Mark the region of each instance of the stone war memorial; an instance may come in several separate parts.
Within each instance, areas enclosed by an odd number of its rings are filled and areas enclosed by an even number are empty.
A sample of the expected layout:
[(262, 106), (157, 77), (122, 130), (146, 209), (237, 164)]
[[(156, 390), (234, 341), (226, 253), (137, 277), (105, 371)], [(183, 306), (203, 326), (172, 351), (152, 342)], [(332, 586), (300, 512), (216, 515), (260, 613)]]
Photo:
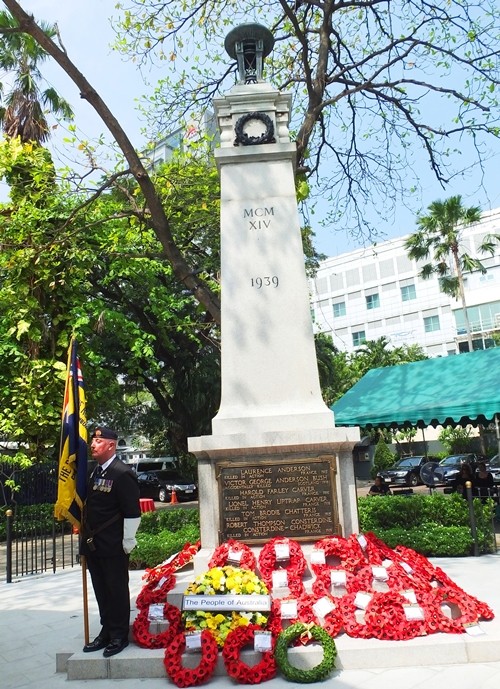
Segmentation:
[(220, 408), (212, 423), (212, 435), (189, 438), (189, 449), (198, 461), (201, 548), (196, 569), (203, 569), (213, 549), (229, 538), (257, 545), (279, 535), (313, 543), (321, 537), (335, 534), (347, 536), (358, 531), (358, 526), (352, 448), (359, 439), (359, 429), (335, 427), (333, 414), (321, 397), (294, 181), (296, 149), (289, 136), (291, 96), (276, 91), (262, 77), (263, 60), (273, 50), (273, 34), (258, 24), (245, 24), (230, 31), (224, 43), (229, 56), (237, 61), (239, 80), (227, 95), (213, 102), (222, 142), (215, 154), (221, 180), (221, 290), (222, 294), (221, 361), (222, 390)]
[[(455, 663), (498, 659), (497, 638), (474, 644), (456, 643), (456, 637), (482, 633), (477, 621), (494, 619), (492, 608), (460, 588), (438, 567), (411, 549), (393, 550), (371, 533), (359, 534), (352, 449), (359, 437), (359, 429), (335, 427), (334, 417), (321, 398), (294, 184), (295, 147), (289, 138), (290, 97), (276, 91), (262, 79), (262, 62), (274, 45), (270, 31), (252, 23), (235, 28), (226, 38), (227, 53), (238, 62), (239, 83), (224, 97), (214, 101), (222, 143), (215, 154), (221, 177), (222, 323), (222, 399), (209, 436), (189, 438), (189, 448), (198, 460), (201, 543), (186, 543), (181, 551), (146, 572), (135, 604), (137, 611), (132, 627), (134, 644), (110, 659), (84, 653), (60, 654), (58, 664), (67, 670), (68, 679), (111, 679), (164, 677), (180, 688), (228, 677), (231, 683), (255, 684), (267, 681), (303, 683), (321, 682), (334, 670), (399, 667), (414, 664), (416, 646), (392, 642), (420, 641), (418, 663)], [(424, 642), (431, 634), (444, 640)]]

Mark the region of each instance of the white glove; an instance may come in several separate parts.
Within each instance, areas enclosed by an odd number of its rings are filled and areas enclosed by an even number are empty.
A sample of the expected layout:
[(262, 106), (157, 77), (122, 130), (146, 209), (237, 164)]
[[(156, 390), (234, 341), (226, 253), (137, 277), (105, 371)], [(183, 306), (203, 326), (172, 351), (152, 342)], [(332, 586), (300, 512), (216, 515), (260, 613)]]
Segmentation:
[(133, 550), (137, 543), (135, 536), (140, 523), (140, 517), (136, 518), (124, 518), (123, 537), (122, 545), (125, 553), (128, 554)]

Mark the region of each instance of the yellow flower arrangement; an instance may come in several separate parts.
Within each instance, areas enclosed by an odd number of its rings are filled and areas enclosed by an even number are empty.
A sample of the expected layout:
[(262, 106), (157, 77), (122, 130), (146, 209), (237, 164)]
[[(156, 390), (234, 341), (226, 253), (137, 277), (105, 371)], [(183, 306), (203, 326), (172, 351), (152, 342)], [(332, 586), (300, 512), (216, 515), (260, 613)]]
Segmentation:
[[(254, 572), (230, 566), (215, 567), (200, 575), (186, 589), (185, 594), (192, 595), (235, 595), (268, 594), (268, 588), (257, 576)], [(241, 626), (252, 624), (264, 627), (267, 622), (267, 615), (259, 612), (238, 612), (234, 611), (215, 614), (201, 610), (183, 612), (183, 619), (186, 631), (199, 631), (205, 629), (211, 630), (215, 637), (219, 647), (223, 646), (226, 638), (230, 631)]]

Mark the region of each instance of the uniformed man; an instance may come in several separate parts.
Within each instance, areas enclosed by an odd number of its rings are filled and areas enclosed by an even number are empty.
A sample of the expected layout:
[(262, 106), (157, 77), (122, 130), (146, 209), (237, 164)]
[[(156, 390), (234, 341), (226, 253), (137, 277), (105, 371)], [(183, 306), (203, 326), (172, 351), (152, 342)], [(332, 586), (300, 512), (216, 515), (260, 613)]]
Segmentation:
[(121, 652), (128, 644), (130, 616), (129, 567), (129, 554), (136, 544), (135, 535), (140, 522), (139, 488), (135, 474), (131, 468), (116, 457), (117, 432), (102, 426), (95, 429), (91, 443), (91, 455), (98, 463), (89, 478), (82, 533), (81, 552), (86, 558), (99, 611), (102, 628), (97, 637), (83, 648), (84, 653), (104, 649), (103, 657), (109, 657)]

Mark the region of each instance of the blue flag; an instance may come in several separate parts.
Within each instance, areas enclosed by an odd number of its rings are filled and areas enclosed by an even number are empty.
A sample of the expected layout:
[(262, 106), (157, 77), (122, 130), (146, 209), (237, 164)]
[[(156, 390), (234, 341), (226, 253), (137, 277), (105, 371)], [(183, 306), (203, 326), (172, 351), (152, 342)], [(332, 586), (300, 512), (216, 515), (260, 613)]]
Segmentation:
[(66, 381), (62, 415), (61, 438), (58, 477), (58, 490), (54, 513), (55, 517), (60, 520), (67, 519), (76, 527), (81, 527), (83, 507), (86, 498), (87, 480), (87, 437), (86, 403), (83, 379), (77, 352), (77, 341), (72, 339), (69, 349)]

